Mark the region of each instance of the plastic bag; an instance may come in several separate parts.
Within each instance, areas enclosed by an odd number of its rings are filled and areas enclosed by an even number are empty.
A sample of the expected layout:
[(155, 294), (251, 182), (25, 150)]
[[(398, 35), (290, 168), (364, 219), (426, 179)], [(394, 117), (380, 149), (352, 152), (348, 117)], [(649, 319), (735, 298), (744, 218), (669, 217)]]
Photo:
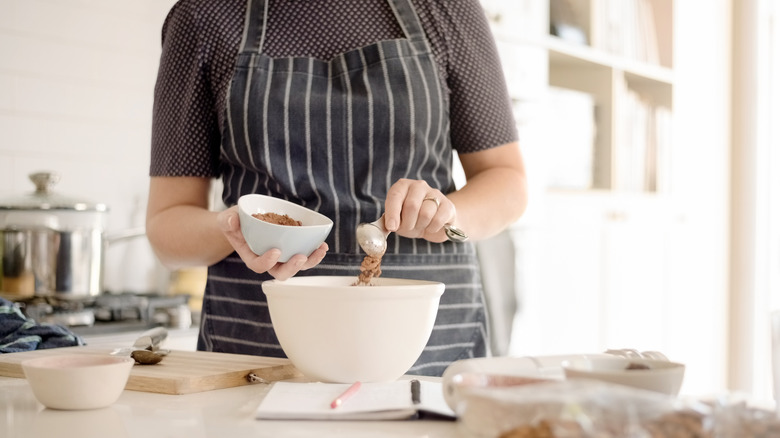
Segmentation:
[(607, 383), (587, 380), (536, 382), (510, 386), (476, 386), (460, 390), (455, 410), (464, 436), (484, 438), (599, 438), (614, 437), (629, 438), (700, 437), (704, 438), (767, 437), (780, 437), (780, 422), (773, 412), (749, 407), (746, 403), (727, 399), (711, 401), (685, 400), (648, 391)]

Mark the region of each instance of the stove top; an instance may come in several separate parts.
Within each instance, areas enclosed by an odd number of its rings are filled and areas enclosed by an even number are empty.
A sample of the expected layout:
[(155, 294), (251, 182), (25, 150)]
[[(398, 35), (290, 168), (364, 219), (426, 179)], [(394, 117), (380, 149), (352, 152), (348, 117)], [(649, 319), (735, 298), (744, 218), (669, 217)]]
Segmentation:
[(188, 307), (189, 295), (180, 294), (172, 295), (133, 293), (110, 293), (106, 292), (98, 296), (81, 299), (61, 299), (54, 297), (30, 297), (17, 302), (26, 316), (40, 323), (58, 324), (67, 327), (77, 334), (95, 334), (137, 330), (160, 325), (179, 328), (189, 328), (192, 324), (192, 315)]

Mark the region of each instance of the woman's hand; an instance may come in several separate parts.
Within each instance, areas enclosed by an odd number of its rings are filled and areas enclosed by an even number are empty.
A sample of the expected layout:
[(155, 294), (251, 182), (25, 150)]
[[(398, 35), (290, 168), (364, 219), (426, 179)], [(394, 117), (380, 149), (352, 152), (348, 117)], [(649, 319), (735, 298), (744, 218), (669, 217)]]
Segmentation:
[(495, 235), (520, 218), (526, 208), (528, 197), (524, 162), (518, 143), (514, 142), (476, 152), (458, 155), (466, 177), (466, 185), (446, 195), (421, 180), (401, 179), (389, 188), (385, 202), (385, 228), (407, 238), (423, 238), (432, 242), (442, 242), (448, 239), (442, 227), (448, 223), (463, 230), (471, 241), (478, 241)]
[(429, 186), (427, 182), (422, 180), (400, 179), (390, 187), (388, 191), (385, 206), (384, 220), (386, 229), (407, 238), (423, 238), (432, 242), (442, 242), (448, 239), (442, 227), (446, 223), (456, 225), (457, 216), (455, 206), (442, 192)]
[(235, 206), (219, 213), (217, 219), (219, 227), (231, 245), (244, 262), (248, 268), (258, 273), (268, 273), (278, 280), (285, 280), (291, 278), (300, 271), (314, 267), (322, 261), (328, 249), (328, 245), (324, 243), (310, 255), (297, 254), (293, 256), (285, 263), (277, 262), (282, 252), (278, 249), (272, 249), (261, 255), (255, 254), (249, 247), (240, 229), (240, 222), (237, 207)]

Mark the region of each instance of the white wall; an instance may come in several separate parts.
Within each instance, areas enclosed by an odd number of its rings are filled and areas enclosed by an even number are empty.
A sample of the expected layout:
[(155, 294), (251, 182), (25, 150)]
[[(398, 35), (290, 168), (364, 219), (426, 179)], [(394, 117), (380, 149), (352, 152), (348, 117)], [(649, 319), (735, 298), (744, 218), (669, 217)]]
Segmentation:
[(675, 156), (682, 165), (674, 168), (673, 179), (676, 183), (679, 199), (687, 204), (682, 230), (690, 245), (687, 251), (677, 251), (669, 261), (675, 275), (676, 289), (671, 298), (674, 302), (670, 331), (673, 335), (673, 356), (687, 365), (686, 382), (694, 394), (718, 393), (728, 388), (727, 376), (729, 332), (727, 315), (729, 294), (728, 283), (730, 161), (731, 17), (731, 0), (715, 0), (707, 3), (707, 8), (702, 8), (701, 2), (675, 1)]
[[(160, 48), (162, 22), (175, 0), (0, 0), (0, 174), (0, 198), (17, 196), (34, 190), (27, 176), (32, 171), (49, 170), (61, 173), (61, 181), (56, 187), (57, 192), (109, 205), (108, 234), (143, 224), (147, 192), (152, 99)], [(108, 247), (105, 286), (110, 289), (142, 290), (155, 287), (162, 275), (144, 238)]]
[(729, 316), (733, 341), (730, 347), (730, 384), (732, 388), (757, 394), (765, 399), (772, 400), (770, 311), (780, 309), (780, 198), (780, 157), (777, 147), (780, 142), (777, 120), (780, 114), (780, 29), (776, 25), (780, 16), (780, 7), (775, 0), (744, 0), (734, 4), (735, 41), (733, 71), (735, 82), (733, 93), (733, 139), (732, 162), (733, 185), (732, 190), (731, 284), (732, 296)]

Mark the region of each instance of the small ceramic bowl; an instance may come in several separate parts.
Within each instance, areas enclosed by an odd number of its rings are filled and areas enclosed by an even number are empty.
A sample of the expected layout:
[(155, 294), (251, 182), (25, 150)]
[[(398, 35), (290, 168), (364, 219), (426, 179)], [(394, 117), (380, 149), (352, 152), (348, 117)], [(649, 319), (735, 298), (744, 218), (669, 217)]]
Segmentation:
[[(258, 194), (251, 194), (239, 197), (238, 206), (241, 230), (250, 248), (253, 252), (260, 255), (273, 248), (281, 250), (280, 262), (287, 262), (294, 254), (303, 254), (308, 256), (322, 244), (332, 229), (333, 224), (332, 220), (321, 214), (305, 207), (285, 200)], [(293, 219), (301, 222), (301, 226), (281, 225), (259, 219), (253, 216), (259, 213), (274, 213), (280, 215), (286, 215)]]
[(371, 286), (355, 286), (356, 276), (297, 276), (284, 281), (274, 280), (266, 281), (261, 285), (268, 301), (268, 308), (275, 332), (284, 351), (296, 368), (309, 378), (323, 382), (338, 383), (393, 381), (404, 375), (419, 357), (431, 335), (445, 285), (439, 282), (381, 277), (375, 278)]
[(567, 379), (575, 379), (580, 378), (596, 380), (647, 390), (674, 396), (678, 395), (684, 378), (685, 366), (679, 363), (663, 360), (640, 359), (617, 357), (613, 358), (600, 358), (582, 359), (567, 361), (561, 364)]
[(20, 364), (37, 400), (48, 408), (64, 410), (81, 410), (102, 408), (113, 404), (119, 397), (124, 389), (135, 361), (129, 357), (102, 355), (86, 355), (65, 354), (24, 360)]

